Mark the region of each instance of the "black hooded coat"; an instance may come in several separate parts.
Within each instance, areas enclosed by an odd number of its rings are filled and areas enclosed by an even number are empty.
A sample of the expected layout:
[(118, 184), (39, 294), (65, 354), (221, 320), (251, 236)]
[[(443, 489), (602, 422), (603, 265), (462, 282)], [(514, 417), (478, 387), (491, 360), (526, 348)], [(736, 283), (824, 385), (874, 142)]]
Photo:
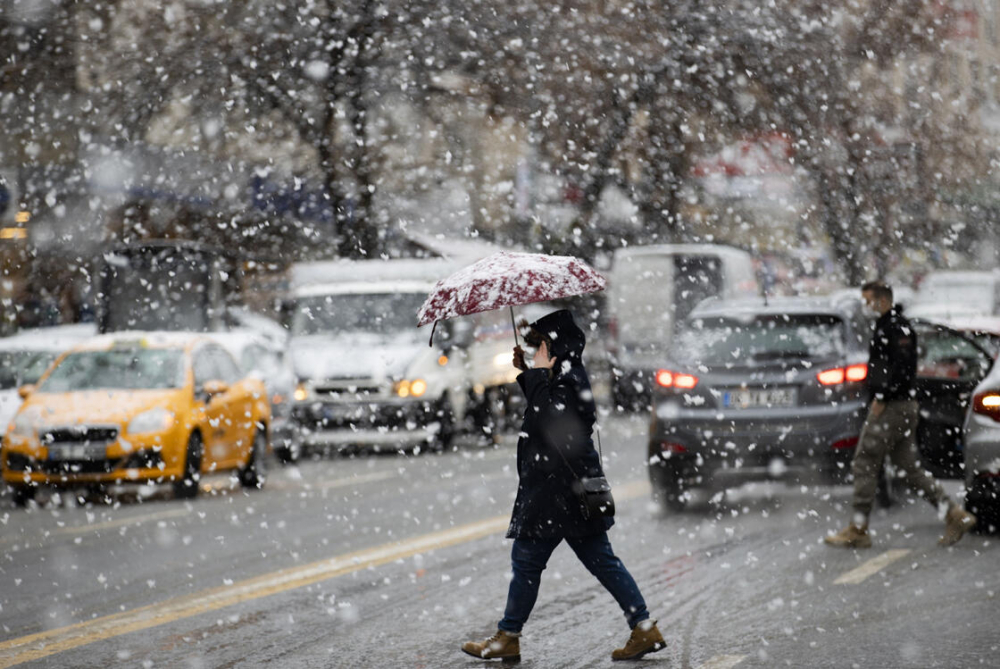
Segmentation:
[[(586, 338), (568, 310), (559, 310), (531, 324), (532, 329), (552, 341), (550, 356), (556, 359), (553, 369), (530, 369), (518, 375), (517, 380), (526, 397), (526, 407), (517, 449), (518, 488), (507, 538), (562, 538), (587, 536), (604, 532), (612, 526), (614, 519), (601, 517), (585, 519), (573, 491), (574, 484), (580, 476), (590, 477), (603, 476), (602, 465), (591, 436), (596, 417), (596, 409), (588, 376), (581, 360)], [(560, 453), (574, 470), (570, 470)]]

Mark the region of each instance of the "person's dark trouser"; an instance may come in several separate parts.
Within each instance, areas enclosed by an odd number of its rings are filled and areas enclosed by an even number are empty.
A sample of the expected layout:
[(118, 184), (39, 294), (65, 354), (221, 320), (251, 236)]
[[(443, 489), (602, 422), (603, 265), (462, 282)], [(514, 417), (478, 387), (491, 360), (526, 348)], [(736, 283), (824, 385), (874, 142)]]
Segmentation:
[[(584, 565), (615, 598), (625, 615), (630, 629), (650, 617), (645, 602), (634, 580), (619, 558), (614, 554), (606, 532), (595, 535), (579, 538), (567, 538), (566, 541)], [(515, 539), (512, 548), (512, 560), (513, 578), (510, 584), (504, 618), (500, 621), (498, 628), (506, 632), (519, 633), (528, 618), (537, 598), (541, 575), (551, 554), (563, 539)]]
[(942, 487), (920, 464), (916, 434), (919, 417), (919, 404), (913, 400), (888, 401), (883, 411), (878, 417), (869, 414), (863, 427), (852, 465), (854, 484), (853, 505), (856, 517), (855, 522), (863, 518), (865, 523), (872, 509), (878, 482), (878, 477), (886, 456), (902, 471), (905, 483), (913, 490), (921, 494), (927, 501), (936, 506), (951, 502)]

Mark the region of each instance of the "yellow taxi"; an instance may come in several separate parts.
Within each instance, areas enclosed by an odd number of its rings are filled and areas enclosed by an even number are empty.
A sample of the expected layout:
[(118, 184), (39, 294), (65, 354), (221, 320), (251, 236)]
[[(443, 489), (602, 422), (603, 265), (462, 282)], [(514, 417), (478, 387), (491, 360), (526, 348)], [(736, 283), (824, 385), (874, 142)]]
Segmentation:
[(26, 504), (40, 485), (67, 486), (138, 482), (171, 482), (176, 496), (191, 497), (197, 494), (202, 473), (236, 469), (243, 487), (260, 487), (264, 483), (271, 409), (263, 381), (244, 375), (228, 351), (206, 336), (162, 333), (100, 335), (61, 355), (35, 385), (19, 389), (25, 401), (8, 426), (0, 452), (3, 479), (13, 489), (15, 503)]

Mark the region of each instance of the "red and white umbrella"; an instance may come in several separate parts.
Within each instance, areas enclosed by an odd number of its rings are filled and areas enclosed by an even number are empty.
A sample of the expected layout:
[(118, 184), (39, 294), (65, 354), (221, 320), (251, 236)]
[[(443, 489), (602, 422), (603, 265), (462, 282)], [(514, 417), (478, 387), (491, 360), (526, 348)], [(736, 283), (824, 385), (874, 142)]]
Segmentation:
[(523, 305), (596, 292), (605, 289), (606, 279), (584, 261), (574, 257), (510, 252), (502, 251), (484, 258), (438, 282), (418, 313), (418, 327), (449, 318), (509, 307), (513, 323), (513, 306)]

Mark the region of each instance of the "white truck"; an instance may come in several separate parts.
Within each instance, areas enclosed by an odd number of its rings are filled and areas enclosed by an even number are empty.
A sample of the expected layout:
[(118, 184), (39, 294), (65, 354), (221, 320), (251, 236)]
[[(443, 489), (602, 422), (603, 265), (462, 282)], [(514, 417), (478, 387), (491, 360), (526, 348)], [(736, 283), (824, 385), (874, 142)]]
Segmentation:
[(609, 313), (609, 355), (612, 366), (612, 397), (615, 404), (628, 408), (645, 407), (648, 403), (653, 375), (669, 351), (675, 330), (698, 303), (709, 297), (734, 298), (760, 295), (760, 290), (751, 254), (734, 247), (716, 244), (665, 244), (622, 248), (614, 253), (609, 279), (607, 306)]
[(292, 269), (290, 293), (283, 307), (291, 336), (292, 359), (298, 379), (292, 409), (292, 420), (304, 451), (365, 448), (377, 451), (448, 448), (457, 433), (466, 430), (488, 440), (509, 423), (516, 370), (512, 367), (513, 327), (506, 311), (494, 312), (440, 322), (431, 341), (431, 328), (416, 328), (417, 312), (437, 281), (471, 262), (467, 259), (410, 259), (298, 263)]

